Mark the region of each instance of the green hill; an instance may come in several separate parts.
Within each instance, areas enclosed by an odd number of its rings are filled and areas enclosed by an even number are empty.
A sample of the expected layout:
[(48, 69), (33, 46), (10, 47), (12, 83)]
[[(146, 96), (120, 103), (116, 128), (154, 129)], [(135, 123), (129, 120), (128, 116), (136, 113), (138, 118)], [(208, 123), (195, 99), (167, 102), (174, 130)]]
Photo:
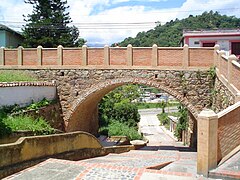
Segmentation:
[(211, 12), (205, 12), (201, 15), (195, 16), (191, 15), (187, 18), (181, 20), (177, 19), (173, 21), (173, 20), (163, 25), (159, 25), (152, 29), (146, 32), (139, 32), (135, 38), (129, 37), (123, 41), (118, 44), (123, 47), (131, 44), (136, 47), (147, 47), (151, 46), (155, 44), (162, 47), (174, 46), (178, 46), (181, 39), (183, 30), (186, 29), (190, 30), (211, 29), (225, 29), (240, 28), (240, 18), (234, 17), (236, 16), (231, 16), (221, 15), (217, 12), (209, 11)]

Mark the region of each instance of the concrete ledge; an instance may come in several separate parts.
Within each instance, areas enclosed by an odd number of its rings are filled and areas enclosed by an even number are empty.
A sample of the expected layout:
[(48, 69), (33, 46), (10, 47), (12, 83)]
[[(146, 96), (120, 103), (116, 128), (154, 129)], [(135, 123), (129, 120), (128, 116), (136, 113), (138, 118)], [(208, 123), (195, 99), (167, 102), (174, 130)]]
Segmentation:
[(67, 133), (54, 135), (39, 136), (29, 137), (23, 137), (14, 143), (0, 145), (0, 168), (6, 166), (13, 164), (19, 163), (33, 159), (41, 158), (46, 157), (53, 155), (71, 151), (87, 148), (92, 149), (103, 148), (99, 141), (92, 135), (88, 133), (84, 132), (75, 132), (71, 133)]
[(240, 106), (240, 102), (238, 102), (236, 103), (231, 106), (230, 106), (217, 114), (218, 116), (218, 118), (220, 118), (224, 116), (237, 108), (239, 108)]
[(0, 64), (0, 70), (30, 70), (28, 69), (35, 70), (55, 70), (62, 69), (66, 70), (71, 69), (96, 69), (100, 70), (109, 69), (114, 69), (133, 70), (131, 69), (144, 70), (180, 70), (197, 71), (195, 70), (204, 71), (209, 70), (210, 66), (193, 66), (185, 67), (185, 68), (181, 66), (159, 66), (155, 67), (149, 66), (131, 66), (113, 65), (106, 66), (100, 65), (91, 65), (83, 66), (65, 65), (60, 66), (58, 65), (50, 65), (46, 66), (46, 65), (41, 66), (35, 65), (37, 66), (27, 66), (9, 65), (1, 66)]
[(221, 165), (234, 155), (238, 152), (240, 151), (240, 145), (238, 146), (227, 155), (223, 158), (222, 159), (218, 164), (219, 167)]
[(76, 161), (84, 159), (90, 158), (107, 155), (107, 154), (112, 153), (121, 153), (136, 149), (133, 147), (135, 146), (129, 145), (125, 146), (115, 146), (104, 148), (87, 148), (70, 151), (53, 155), (40, 158), (33, 159), (14, 164), (8, 165), (9, 166), (0, 167), (0, 179), (20, 171), (29, 167), (33, 166), (50, 158), (56, 158), (60, 159)]
[(0, 82), (0, 87), (9, 87), (24, 86), (56, 86), (55, 82), (44, 82), (39, 81), (35, 82)]

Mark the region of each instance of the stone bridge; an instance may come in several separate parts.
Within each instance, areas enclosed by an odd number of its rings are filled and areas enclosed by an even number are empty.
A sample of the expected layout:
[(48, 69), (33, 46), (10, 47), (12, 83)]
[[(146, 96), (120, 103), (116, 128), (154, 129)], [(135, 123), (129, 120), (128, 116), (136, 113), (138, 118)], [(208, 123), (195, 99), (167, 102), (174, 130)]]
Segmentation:
[(212, 80), (208, 71), (210, 67), (214, 65), (214, 48), (204, 48), (198, 49), (185, 47), (167, 48), (161, 48), (154, 45), (152, 48), (134, 48), (130, 45), (126, 48), (111, 48), (107, 46), (103, 48), (88, 48), (84, 46), (81, 48), (64, 48), (60, 46), (55, 49), (47, 49), (40, 47), (36, 49), (25, 49), (21, 47), (17, 49), (0, 49), (0, 64), (4, 69), (11, 68), (26, 70), (45, 81), (52, 81), (56, 82), (60, 101), (61, 102), (66, 131), (82, 130), (96, 134), (98, 130), (98, 104), (102, 97), (109, 92), (114, 89), (125, 84), (140, 84), (155, 87), (165, 91), (176, 98), (185, 105), (194, 117), (205, 107), (211, 106), (211, 86)]
[[(240, 100), (240, 83), (239, 79), (240, 71), (240, 66), (235, 56), (226, 57), (222, 51), (219, 51), (219, 46), (217, 45), (213, 48), (190, 48), (186, 45), (183, 47), (158, 47), (155, 45), (149, 48), (137, 48), (130, 45), (127, 47), (120, 47), (88, 48), (84, 46), (80, 48), (64, 48), (61, 46), (52, 49), (39, 47), (36, 49), (27, 49), (20, 47), (17, 49), (0, 49), (0, 69), (15, 69), (28, 72), (33, 75), (45, 81), (52, 81), (56, 84), (60, 101), (62, 107), (66, 131), (82, 130), (96, 134), (98, 129), (98, 104), (102, 97), (112, 90), (125, 84), (140, 84), (158, 88), (170, 94), (180, 101), (184, 105), (185, 105), (190, 113), (190, 131), (192, 131), (192, 141), (196, 143), (197, 127), (198, 122), (198, 128), (206, 127), (203, 130), (199, 128), (198, 133), (202, 133), (197, 137), (204, 136), (212, 141), (217, 141), (210, 138), (215, 138), (212, 132), (217, 133), (221, 138), (221, 131), (217, 129), (213, 131), (209, 129), (205, 121), (195, 121), (201, 119), (207, 119), (204, 115), (212, 117), (212, 114), (199, 114), (205, 107), (210, 108), (214, 108), (216, 113), (222, 111)], [(226, 148), (219, 145), (212, 151), (217, 151), (218, 156), (215, 163), (230, 151), (225, 152)], [(237, 146), (240, 139), (240, 131), (235, 131), (236, 137), (233, 143), (231, 150)], [(210, 68), (216, 65), (217, 76), (216, 80)], [(211, 156), (206, 149), (197, 150), (203, 152), (203, 156)], [(207, 163), (207, 169), (211, 169), (214, 165)], [(239, 125), (240, 118), (232, 122)], [(206, 173), (205, 165), (200, 171)], [(225, 144), (226, 139), (223, 134), (223, 140)], [(218, 117), (225, 117), (224, 114)], [(224, 149), (224, 154), (220, 154)], [(197, 142), (206, 143), (198, 140)]]

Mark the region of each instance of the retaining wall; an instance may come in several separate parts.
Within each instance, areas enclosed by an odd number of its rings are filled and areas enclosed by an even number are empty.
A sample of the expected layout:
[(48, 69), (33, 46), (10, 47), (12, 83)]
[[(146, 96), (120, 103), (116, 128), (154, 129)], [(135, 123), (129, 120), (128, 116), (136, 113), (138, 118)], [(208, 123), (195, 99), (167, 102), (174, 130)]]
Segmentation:
[(21, 106), (25, 106), (32, 103), (32, 101), (36, 102), (40, 101), (44, 98), (51, 100), (55, 99), (56, 97), (56, 88), (55, 84), (51, 83), (43, 82), (15, 82), (13, 83), (0, 83), (0, 107), (3, 106), (8, 106), (12, 105), (17, 104)]

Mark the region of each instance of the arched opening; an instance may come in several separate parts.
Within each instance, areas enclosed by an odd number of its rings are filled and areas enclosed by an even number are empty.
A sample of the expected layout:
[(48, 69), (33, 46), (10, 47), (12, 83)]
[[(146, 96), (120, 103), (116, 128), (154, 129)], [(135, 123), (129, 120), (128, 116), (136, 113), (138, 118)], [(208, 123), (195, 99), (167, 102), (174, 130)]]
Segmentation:
[[(145, 79), (139, 78), (134, 78), (124, 79), (118, 78), (120, 79), (114, 79), (106, 81), (105, 82), (96, 84), (89, 89), (85, 94), (81, 94), (80, 98), (74, 102), (70, 112), (67, 115), (67, 122), (65, 123), (66, 127), (66, 131), (70, 132), (71, 131), (75, 131), (79, 130), (89, 132), (95, 135), (98, 133), (99, 126), (98, 121), (98, 104), (103, 97), (108, 93), (116, 88), (126, 84), (140, 84), (148, 86), (157, 88), (162, 90), (174, 97), (186, 107), (191, 115), (190, 117), (195, 120), (192, 121), (195, 122), (197, 111), (194, 107), (183, 94), (181, 94), (173, 89), (167, 87), (156, 81), (150, 81)], [(193, 127), (194, 127), (196, 131), (196, 123), (193, 123)], [(197, 139), (195, 137), (191, 139)], [(193, 142), (197, 143), (194, 140)]]

